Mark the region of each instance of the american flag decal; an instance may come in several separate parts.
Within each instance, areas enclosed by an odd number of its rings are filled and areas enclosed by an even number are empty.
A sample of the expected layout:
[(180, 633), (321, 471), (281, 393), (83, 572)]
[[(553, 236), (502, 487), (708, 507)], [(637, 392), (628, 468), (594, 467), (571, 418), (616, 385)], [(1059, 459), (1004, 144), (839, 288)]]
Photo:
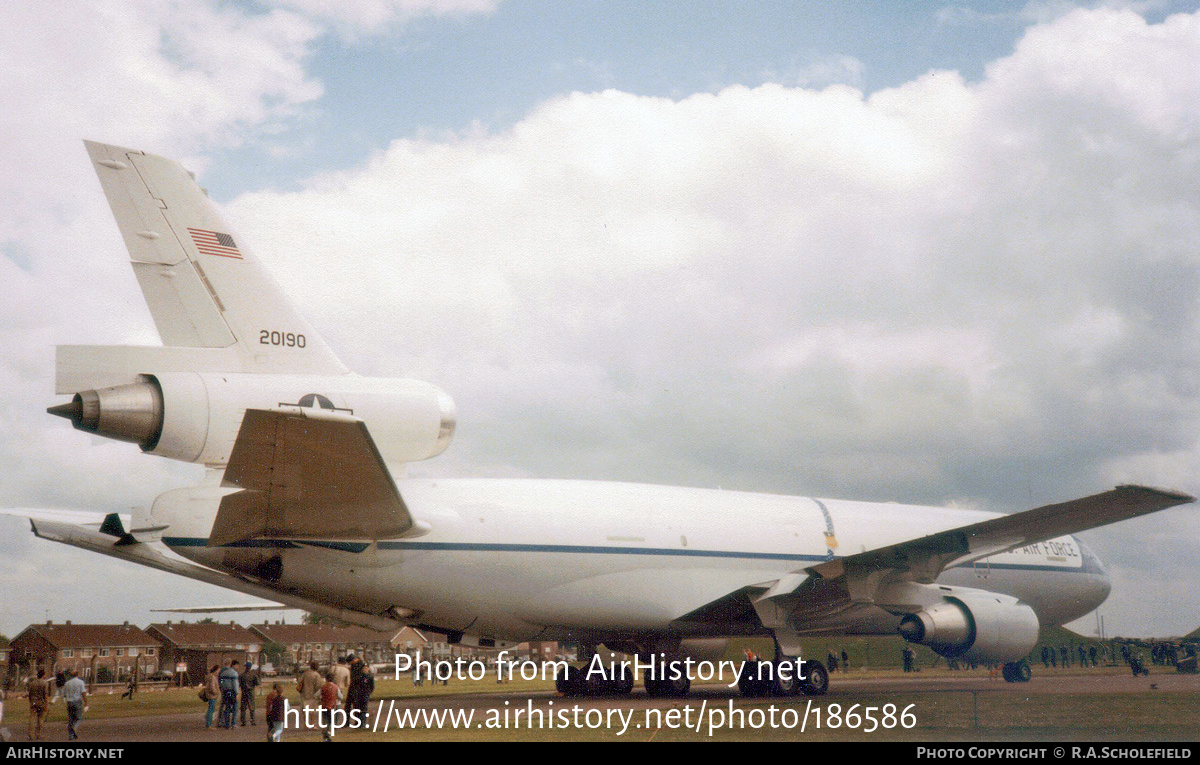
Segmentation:
[(197, 249), (203, 254), (242, 259), (242, 256), (231, 236), (227, 234), (188, 227), (188, 231)]

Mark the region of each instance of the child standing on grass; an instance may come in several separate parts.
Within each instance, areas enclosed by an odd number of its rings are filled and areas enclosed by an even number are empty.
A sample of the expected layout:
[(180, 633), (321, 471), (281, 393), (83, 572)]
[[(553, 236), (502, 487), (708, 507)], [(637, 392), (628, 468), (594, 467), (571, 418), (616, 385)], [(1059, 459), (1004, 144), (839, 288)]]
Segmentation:
[(325, 682), (320, 689), (320, 706), (326, 718), (322, 730), (325, 741), (331, 741), (334, 733), (334, 711), (338, 708), (339, 702), (342, 698), (342, 692), (334, 678), (334, 673), (331, 671), (326, 673)]
[(267, 742), (279, 742), (283, 731), (285, 706), (282, 684), (277, 682), (272, 685), (272, 689), (266, 700), (266, 722), (268, 730)]

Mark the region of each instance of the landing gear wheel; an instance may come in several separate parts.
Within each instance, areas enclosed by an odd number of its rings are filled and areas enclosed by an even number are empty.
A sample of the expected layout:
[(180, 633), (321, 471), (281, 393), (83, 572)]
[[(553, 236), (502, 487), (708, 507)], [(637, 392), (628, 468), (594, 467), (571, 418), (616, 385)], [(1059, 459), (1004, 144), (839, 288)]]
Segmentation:
[(1007, 682), (1029, 682), (1032, 675), (1032, 671), (1028, 663), (1024, 661), (1012, 662), (1004, 664), (1002, 668), (1002, 675)]
[(818, 660), (803, 661), (800, 682), (800, 689), (805, 695), (814, 696), (824, 695), (828, 692), (829, 680), (829, 672)]
[(634, 680), (632, 672), (625, 666), (623, 665), (618, 668), (619, 676), (612, 681), (613, 693), (616, 695), (627, 695), (631, 693), (634, 685)]
[(556, 690), (564, 696), (574, 696), (585, 695), (587, 689), (583, 671), (579, 668), (568, 664), (562, 672), (556, 672), (555, 682)]
[(1032, 675), (1032, 670), (1029, 664), (1025, 660), (1019, 662), (1016, 670), (1014, 676), (1018, 682), (1030, 682)]
[(751, 660), (743, 662), (738, 681), (738, 688), (742, 695), (750, 698), (765, 696), (770, 690), (770, 682), (762, 678), (761, 664), (757, 661)]
[(774, 662), (772, 675), (769, 685), (770, 691), (773, 695), (783, 697), (796, 695), (800, 693), (801, 685), (799, 678), (799, 664), (793, 659), (784, 658)]
[(556, 690), (564, 696), (579, 696), (594, 697), (618, 695), (626, 695), (631, 692), (634, 684), (632, 672), (626, 667), (619, 667), (615, 677), (604, 677), (595, 672), (590, 675), (585, 668), (568, 665), (564, 671), (557, 674), (555, 680)]
[(644, 682), (647, 694), (653, 697), (682, 697), (687, 695), (690, 690), (690, 679), (687, 675), (684, 663), (679, 661), (672, 661), (662, 665), (658, 668), (665, 677), (652, 678), (648, 673)]

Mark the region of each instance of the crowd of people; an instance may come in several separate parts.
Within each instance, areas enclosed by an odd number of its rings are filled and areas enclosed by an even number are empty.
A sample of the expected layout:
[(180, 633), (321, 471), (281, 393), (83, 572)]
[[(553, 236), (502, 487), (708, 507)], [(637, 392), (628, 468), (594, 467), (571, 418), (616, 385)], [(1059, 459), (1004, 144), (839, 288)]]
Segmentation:
[[(320, 719), (325, 722), (333, 719), (332, 710), (344, 708), (344, 721), (353, 727), (354, 721), (366, 721), (369, 701), (375, 689), (374, 675), (362, 659), (351, 654), (340, 658), (323, 673), (317, 661), (311, 662), (294, 681), (300, 710), (326, 710)], [(260, 670), (252, 664), (233, 659), (221, 665), (213, 665), (199, 688), (199, 698), (206, 706), (205, 727), (231, 729), (240, 722), (240, 726), (258, 726), (257, 694), (263, 679)], [(24, 684), (29, 707), (28, 734), (29, 740), (42, 740), (47, 716), (53, 702), (62, 700), (66, 706), (68, 740), (78, 740), (80, 723), (89, 708), (87, 686), (74, 668), (49, 678), (45, 669), (40, 669)], [(284, 729), (287, 689), (291, 683), (274, 681), (262, 706), (268, 741), (280, 741)], [(132, 700), (137, 684), (131, 683), (122, 697)], [(322, 725), (325, 740), (331, 740), (334, 731), (330, 725)]]
[[(60, 673), (57, 677), (51, 679), (46, 677), (46, 670), (39, 668), (35, 677), (29, 679), (26, 685), (26, 694), (29, 706), (28, 733), (29, 740), (41, 740), (43, 736), (43, 728), (52, 702), (61, 699), (66, 704), (68, 731), (68, 740), (77, 741), (79, 724), (88, 708), (88, 693), (85, 683), (78, 675), (78, 671), (74, 669)], [(4, 698), (0, 691), (0, 699)]]
[(260, 671), (248, 662), (243, 669), (239, 670), (240, 661), (230, 660), (225, 666), (213, 665), (200, 690), (200, 699), (207, 704), (206, 727), (212, 728), (215, 716), (219, 728), (234, 728), (240, 707), (241, 726), (257, 725), (255, 691), (261, 683)]
[[(370, 697), (374, 690), (374, 675), (362, 659), (351, 654), (338, 659), (336, 664), (322, 673), (319, 663), (313, 660), (295, 680), (301, 710), (324, 710), (322, 730), (325, 740), (331, 740), (333, 733), (333, 711), (342, 705), (349, 723), (365, 720)], [(207, 703), (206, 727), (212, 727), (215, 715), (218, 727), (232, 728), (239, 708), (241, 712), (241, 725), (257, 725), (254, 694), (261, 680), (256, 668), (248, 667), (239, 675), (237, 660), (232, 660), (225, 667), (213, 666), (200, 693), (201, 699)], [(285, 723), (286, 697), (284, 683), (274, 681), (266, 699), (264, 721), (268, 730), (267, 740), (277, 742), (281, 740)]]

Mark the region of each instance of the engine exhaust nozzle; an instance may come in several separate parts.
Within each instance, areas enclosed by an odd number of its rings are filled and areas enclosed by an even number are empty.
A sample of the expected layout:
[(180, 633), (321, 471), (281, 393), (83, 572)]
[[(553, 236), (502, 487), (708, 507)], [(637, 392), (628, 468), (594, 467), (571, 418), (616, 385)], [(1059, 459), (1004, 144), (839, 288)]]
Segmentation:
[(163, 396), (157, 380), (147, 376), (138, 382), (76, 393), (71, 402), (47, 408), (48, 413), (69, 419), (75, 428), (117, 440), (136, 443), (145, 451), (153, 450), (163, 430)]

